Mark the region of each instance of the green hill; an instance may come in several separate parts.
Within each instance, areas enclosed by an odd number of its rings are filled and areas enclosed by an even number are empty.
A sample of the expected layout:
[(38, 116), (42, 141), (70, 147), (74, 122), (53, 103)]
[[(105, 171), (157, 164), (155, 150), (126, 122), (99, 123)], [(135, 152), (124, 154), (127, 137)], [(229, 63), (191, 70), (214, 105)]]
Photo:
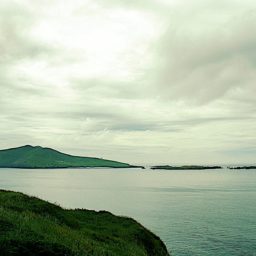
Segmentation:
[(117, 217), (108, 212), (103, 211), (99, 212), (79, 209), (73, 210), (67, 210), (34, 197), (30, 197), (20, 193), (0, 190), (0, 254), (7, 256), (93, 256), (167, 256), (169, 255), (164, 244), (159, 238), (132, 219), (124, 217)]
[(3, 150), (0, 150), (0, 168), (57, 168), (80, 167), (100, 167), (123, 168), (127, 168), (136, 167), (125, 163), (97, 158), (86, 157), (74, 156), (62, 153), (58, 151), (54, 150), (50, 148), (45, 148), (38, 146), (35, 147), (28, 145), (20, 147)]

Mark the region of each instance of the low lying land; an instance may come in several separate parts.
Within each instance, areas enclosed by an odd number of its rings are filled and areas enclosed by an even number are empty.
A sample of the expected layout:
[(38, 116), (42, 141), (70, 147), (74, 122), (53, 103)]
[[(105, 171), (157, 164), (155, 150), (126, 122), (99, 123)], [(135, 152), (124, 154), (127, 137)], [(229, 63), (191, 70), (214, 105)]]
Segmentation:
[(98, 158), (75, 156), (69, 155), (55, 150), (50, 148), (46, 148), (38, 146), (33, 146), (27, 145), (22, 147), (0, 150), (0, 168), (29, 168), (33, 169), (42, 168), (87, 168), (101, 167), (116, 168), (143, 168), (145, 167), (131, 165), (126, 163)]
[(36, 198), (27, 196), (21, 193), (0, 190), (0, 254), (7, 256), (46, 256), (60, 256), (64, 255), (69, 256), (133, 256), (167, 256), (169, 255), (164, 244), (159, 238), (132, 219), (124, 217), (117, 217), (108, 212), (102, 211), (98, 212), (80, 209), (72, 210), (65, 210), (58, 206)]
[(236, 170), (243, 169), (256, 169), (256, 166), (238, 166), (234, 167), (228, 167), (228, 169), (232, 169)]
[(172, 170), (198, 170), (215, 169), (220, 169), (223, 167), (219, 166), (198, 166), (194, 165), (188, 166), (172, 166), (166, 165), (163, 165), (159, 166), (155, 166), (151, 167), (151, 169), (155, 169)]

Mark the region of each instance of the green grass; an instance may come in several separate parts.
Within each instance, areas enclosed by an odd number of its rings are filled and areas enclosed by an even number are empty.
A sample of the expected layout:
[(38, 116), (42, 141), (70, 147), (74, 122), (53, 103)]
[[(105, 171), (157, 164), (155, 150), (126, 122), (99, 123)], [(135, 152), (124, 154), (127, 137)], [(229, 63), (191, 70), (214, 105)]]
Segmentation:
[(65, 210), (58, 206), (36, 198), (27, 196), (21, 193), (0, 190), (0, 254), (7, 256), (17, 255), (36, 256), (55, 256), (59, 255), (76, 256), (86, 256), (84, 255), (96, 256), (165, 256), (169, 255), (164, 244), (159, 238), (132, 219), (124, 217), (117, 217), (108, 212), (102, 211), (98, 212), (78, 209), (74, 210)]
[(125, 163), (97, 158), (85, 157), (74, 156), (62, 153), (57, 151), (50, 148), (45, 148), (38, 146), (34, 147), (29, 145), (21, 147), (3, 150), (0, 150), (0, 167), (9, 168), (57, 168), (80, 167), (104, 167), (121, 168), (125, 168), (134, 167), (126, 163)]

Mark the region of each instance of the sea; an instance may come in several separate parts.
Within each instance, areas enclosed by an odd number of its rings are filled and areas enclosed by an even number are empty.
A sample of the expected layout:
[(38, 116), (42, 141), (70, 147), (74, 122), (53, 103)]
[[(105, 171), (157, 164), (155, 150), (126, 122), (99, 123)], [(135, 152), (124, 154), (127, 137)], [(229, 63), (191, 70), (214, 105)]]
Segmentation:
[(172, 256), (256, 256), (256, 170), (231, 170), (227, 169), (211, 170), (150, 170), (150, 168), (143, 169), (108, 169), (100, 168), (97, 169), (0, 169), (0, 189), (12, 190), (26, 193), (59, 205), (65, 208), (83, 208), (97, 210), (106, 210), (121, 216), (128, 216), (134, 218), (158, 236), (163, 240)]

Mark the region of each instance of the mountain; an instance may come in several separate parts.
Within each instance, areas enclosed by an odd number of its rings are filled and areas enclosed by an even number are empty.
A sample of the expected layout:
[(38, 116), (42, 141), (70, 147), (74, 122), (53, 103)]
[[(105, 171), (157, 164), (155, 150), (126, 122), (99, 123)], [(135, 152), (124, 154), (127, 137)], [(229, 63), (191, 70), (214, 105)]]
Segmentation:
[(166, 247), (159, 237), (158, 237), (131, 218), (123, 217), (119, 217), (105, 211), (96, 212), (96, 211), (82, 209), (68, 210), (34, 197), (30, 197), (20, 193), (8, 191), (0, 190), (0, 204), (1, 208), (0, 221), (0, 254), (7, 256), (59, 256), (63, 255), (70, 256), (89, 256), (109, 255), (114, 256), (169, 256)]
[(0, 168), (54, 168), (89, 167), (100, 167), (123, 168), (128, 168), (137, 167), (125, 163), (97, 158), (76, 156), (69, 155), (55, 150), (54, 149), (37, 146), (26, 145), (26, 146), (2, 150), (0, 150)]

